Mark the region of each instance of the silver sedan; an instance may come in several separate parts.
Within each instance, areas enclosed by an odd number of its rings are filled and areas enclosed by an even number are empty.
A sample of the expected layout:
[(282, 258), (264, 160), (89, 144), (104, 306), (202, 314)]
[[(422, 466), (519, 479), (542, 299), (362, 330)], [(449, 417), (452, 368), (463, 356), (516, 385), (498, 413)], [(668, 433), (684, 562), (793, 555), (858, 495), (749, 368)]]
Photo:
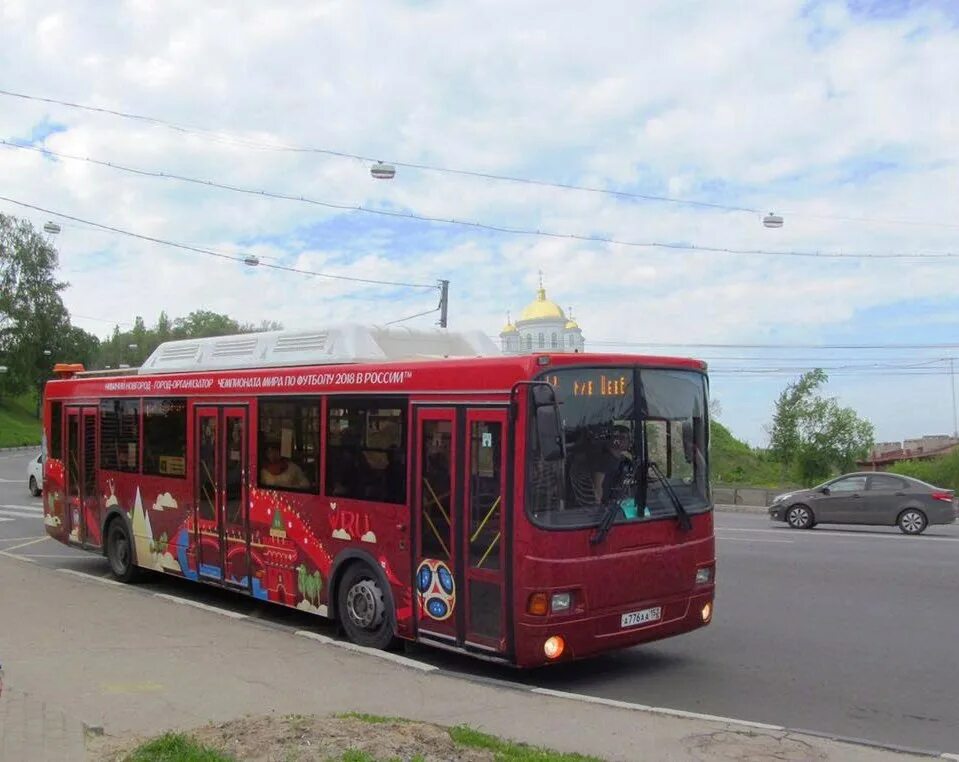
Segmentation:
[(809, 529), (820, 523), (898, 526), (904, 534), (919, 535), (930, 525), (954, 523), (959, 515), (959, 508), (953, 491), (932, 486), (916, 479), (895, 474), (866, 472), (844, 475), (811, 489), (778, 495), (769, 509), (770, 519), (785, 522), (796, 529)]

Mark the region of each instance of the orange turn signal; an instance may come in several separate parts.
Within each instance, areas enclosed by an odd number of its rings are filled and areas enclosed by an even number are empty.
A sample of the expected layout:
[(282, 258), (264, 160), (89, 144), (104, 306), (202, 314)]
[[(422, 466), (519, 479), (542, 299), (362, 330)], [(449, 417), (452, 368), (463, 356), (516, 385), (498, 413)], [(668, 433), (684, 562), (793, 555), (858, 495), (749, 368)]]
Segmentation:
[(547, 658), (551, 660), (554, 660), (560, 657), (563, 653), (565, 649), (565, 642), (562, 636), (556, 635), (547, 639), (544, 644), (544, 653)]
[(537, 616), (547, 616), (549, 609), (549, 599), (546, 593), (542, 592), (538, 592), (530, 595), (528, 602), (527, 609), (528, 613)]

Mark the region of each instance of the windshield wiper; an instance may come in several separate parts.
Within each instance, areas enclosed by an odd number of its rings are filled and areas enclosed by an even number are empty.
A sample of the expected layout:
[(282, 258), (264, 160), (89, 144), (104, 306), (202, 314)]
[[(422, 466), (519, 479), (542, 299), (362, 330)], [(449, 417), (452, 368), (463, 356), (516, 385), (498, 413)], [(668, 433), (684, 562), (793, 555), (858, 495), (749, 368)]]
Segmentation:
[[(598, 525), (596, 531), (589, 541), (594, 545), (603, 541), (611, 529), (617, 514), (621, 509), (621, 501), (619, 497), (612, 498), (607, 505)], [(611, 495), (615, 492), (625, 479), (628, 471), (628, 461), (621, 462), (616, 484), (610, 491)]]
[(658, 465), (653, 461), (648, 462), (649, 467), (660, 481), (665, 489), (671, 500), (677, 513), (677, 519), (681, 529), (688, 531), (692, 529), (692, 524), (690, 518), (677, 494)]

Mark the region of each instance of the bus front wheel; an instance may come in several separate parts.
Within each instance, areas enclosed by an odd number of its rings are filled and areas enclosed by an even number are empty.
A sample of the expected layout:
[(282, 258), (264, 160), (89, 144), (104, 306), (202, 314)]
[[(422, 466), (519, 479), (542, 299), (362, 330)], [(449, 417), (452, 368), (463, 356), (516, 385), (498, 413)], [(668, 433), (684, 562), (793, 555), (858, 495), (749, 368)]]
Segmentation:
[(387, 649), (394, 643), (394, 633), (392, 605), (378, 578), (366, 564), (354, 563), (344, 573), (338, 586), (337, 605), (338, 618), (349, 640), (358, 645), (378, 649)]
[(107, 532), (106, 553), (112, 571), (117, 580), (126, 583), (134, 581), (137, 575), (137, 568), (134, 562), (132, 542), (126, 526), (121, 519), (114, 519), (110, 524)]

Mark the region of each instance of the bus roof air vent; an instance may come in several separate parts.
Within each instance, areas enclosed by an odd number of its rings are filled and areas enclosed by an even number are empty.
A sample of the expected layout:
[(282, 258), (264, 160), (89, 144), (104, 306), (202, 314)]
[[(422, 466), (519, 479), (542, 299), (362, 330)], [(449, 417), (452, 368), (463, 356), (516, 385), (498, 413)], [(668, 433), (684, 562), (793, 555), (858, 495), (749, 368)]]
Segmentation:
[(437, 328), (426, 329), (341, 324), (321, 329), (269, 332), (166, 342), (160, 345), (142, 365), (139, 374), (176, 373), (227, 369), (281, 367), (436, 359), (441, 358), (497, 356), (501, 354), (496, 345), (481, 331), (455, 332)]

